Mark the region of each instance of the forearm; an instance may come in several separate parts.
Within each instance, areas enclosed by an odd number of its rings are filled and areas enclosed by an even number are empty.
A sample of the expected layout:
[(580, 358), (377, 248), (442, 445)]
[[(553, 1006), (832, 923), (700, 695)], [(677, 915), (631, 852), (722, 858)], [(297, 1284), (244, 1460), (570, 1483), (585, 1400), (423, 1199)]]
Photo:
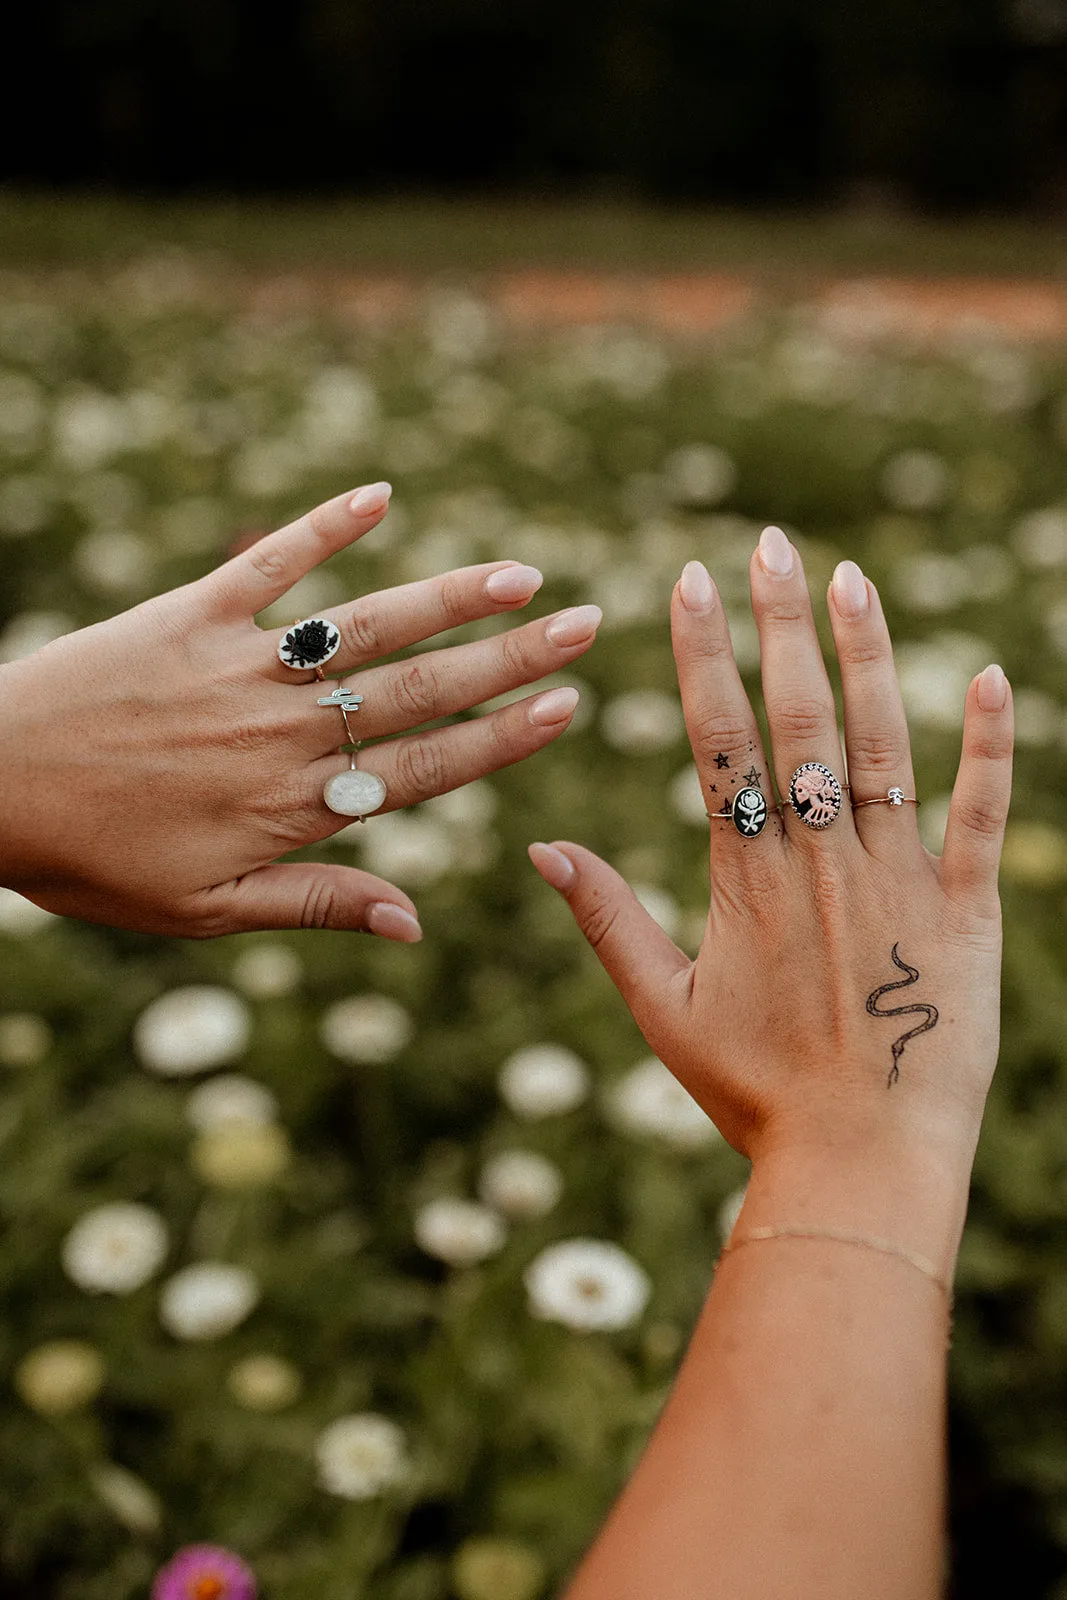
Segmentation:
[[(645, 1455), (573, 1583), (566, 1600), (853, 1600), (930, 1600), (940, 1592), (944, 1489), (944, 1407), (948, 1306), (939, 1286), (904, 1259), (840, 1241), (785, 1238), (752, 1243), (728, 1254), (720, 1266), (678, 1380)], [(888, 1240), (927, 1258), (950, 1279), (965, 1210), (973, 1141), (952, 1150), (842, 1161), (792, 1151), (756, 1165), (735, 1238), (757, 1227), (787, 1224), (830, 1227)]]

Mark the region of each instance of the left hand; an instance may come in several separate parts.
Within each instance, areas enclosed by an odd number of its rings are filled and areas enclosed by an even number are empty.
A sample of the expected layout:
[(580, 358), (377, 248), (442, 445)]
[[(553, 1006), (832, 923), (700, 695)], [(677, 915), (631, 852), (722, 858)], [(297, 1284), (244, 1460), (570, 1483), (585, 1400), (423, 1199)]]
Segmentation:
[[(252, 546), (204, 578), (53, 643), (0, 671), (0, 881), (54, 912), (121, 927), (187, 937), (205, 937), (258, 928), (309, 927), (364, 929), (409, 943), (422, 936), (414, 905), (402, 890), (358, 869), (318, 863), (275, 865), (280, 855), (326, 838), (351, 822), (325, 807), (323, 784), (347, 766), (340, 713), (316, 704), (325, 690), (312, 671), (287, 669), (276, 653), (284, 630), (264, 631), (252, 620), (308, 571), (376, 526), (389, 506), (388, 484), (337, 497)], [(556, 689), (451, 727), (410, 732), (565, 667), (592, 645), (601, 613), (585, 606), (484, 639), (384, 664), (379, 659), (455, 626), (519, 608), (533, 598), (542, 575), (516, 562), (497, 561), (383, 591), (323, 612), (341, 633), (341, 649), (325, 667), (365, 697), (355, 719), (359, 737), (404, 734), (357, 758), (388, 785), (383, 811), (410, 805), (531, 755), (566, 730), (579, 697), (573, 689)]]

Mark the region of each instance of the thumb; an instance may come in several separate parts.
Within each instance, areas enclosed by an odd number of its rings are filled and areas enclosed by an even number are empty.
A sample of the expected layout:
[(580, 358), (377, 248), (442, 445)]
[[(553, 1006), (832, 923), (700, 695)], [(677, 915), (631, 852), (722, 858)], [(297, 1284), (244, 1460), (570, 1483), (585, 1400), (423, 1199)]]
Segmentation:
[(583, 847), (570, 842), (538, 843), (529, 845), (529, 858), (542, 877), (564, 897), (582, 931), (654, 1050), (654, 1036), (662, 1037), (671, 1019), (673, 982), (691, 967), (690, 961), (640, 903), (629, 885), (612, 867)]
[(415, 943), (423, 937), (415, 906), (403, 892), (386, 881), (358, 869), (332, 864), (274, 864), (261, 867), (210, 891), (213, 901), (206, 919), (213, 932), (226, 933), (264, 929), (314, 928), (347, 931), (368, 931), (399, 942)]

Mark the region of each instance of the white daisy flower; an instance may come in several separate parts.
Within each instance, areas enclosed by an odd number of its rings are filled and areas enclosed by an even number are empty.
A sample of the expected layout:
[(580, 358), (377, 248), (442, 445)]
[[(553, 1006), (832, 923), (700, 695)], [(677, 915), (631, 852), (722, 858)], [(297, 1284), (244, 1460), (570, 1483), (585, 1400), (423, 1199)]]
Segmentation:
[(222, 1074), (200, 1085), (190, 1094), (185, 1107), (187, 1119), (199, 1130), (210, 1130), (226, 1124), (264, 1125), (275, 1121), (278, 1108), (276, 1098), (266, 1087), (241, 1074)]
[(0, 1062), (9, 1066), (30, 1066), (45, 1058), (53, 1043), (54, 1037), (51, 1027), (45, 1019), (33, 1013), (10, 1013), (0, 1017)]
[(251, 1313), (260, 1298), (260, 1289), (257, 1279), (248, 1269), (224, 1263), (202, 1262), (190, 1266), (179, 1272), (163, 1286), (160, 1303), (160, 1319), (166, 1329), (177, 1338), (194, 1341), (210, 1340), (231, 1332)]
[(162, 1217), (149, 1207), (135, 1202), (117, 1202), (99, 1206), (84, 1214), (66, 1236), (60, 1253), (64, 1269), (73, 1282), (88, 1293), (130, 1294), (148, 1281), (160, 1266), (168, 1250), (168, 1233)]
[(485, 1203), (506, 1215), (518, 1219), (535, 1219), (548, 1214), (556, 1205), (563, 1191), (564, 1183), (562, 1174), (556, 1165), (537, 1152), (516, 1149), (501, 1152), (487, 1162), (482, 1172), (479, 1184), (479, 1194)]
[(384, 995), (366, 994), (342, 1000), (329, 1007), (320, 1021), (320, 1036), (327, 1049), (340, 1058), (353, 1063), (379, 1063), (391, 1059), (406, 1045), (413, 1033), (413, 1023), (410, 1015), (398, 1002)]
[(249, 996), (259, 999), (275, 998), (288, 995), (298, 988), (303, 975), (303, 965), (298, 955), (289, 946), (279, 943), (252, 945), (240, 953), (234, 963), (231, 975), (236, 986)]
[(589, 1093), (589, 1073), (577, 1054), (562, 1046), (553, 1044), (539, 1044), (523, 1048), (511, 1055), (502, 1066), (498, 1082), (501, 1095), (510, 1110), (526, 1121), (569, 1111), (581, 1103)]
[(133, 1041), (136, 1052), (145, 1067), (163, 1077), (188, 1076), (233, 1059), (246, 1049), (251, 1029), (251, 1015), (245, 1002), (231, 990), (217, 986), (193, 985), (172, 990), (151, 1003), (140, 1015), (134, 1029)]
[(457, 1197), (440, 1197), (420, 1207), (415, 1216), (414, 1229), (416, 1241), (425, 1252), (453, 1266), (468, 1266), (476, 1264), (499, 1252), (506, 1240), (506, 1230), (501, 1217), (487, 1206)]
[(534, 1259), (524, 1274), (532, 1314), (540, 1319), (557, 1321), (577, 1331), (622, 1329), (634, 1323), (642, 1314), (651, 1292), (651, 1282), (642, 1268), (622, 1248), (608, 1241), (578, 1238), (549, 1246)]
[(144, 1481), (128, 1470), (114, 1463), (105, 1462), (93, 1466), (89, 1473), (89, 1480), (94, 1491), (119, 1522), (131, 1532), (146, 1535), (158, 1532), (162, 1522), (162, 1504), (158, 1496)]
[(370, 1412), (341, 1417), (324, 1429), (314, 1444), (320, 1485), (331, 1493), (350, 1500), (365, 1500), (374, 1498), (406, 1477), (410, 1471), (404, 1431), (389, 1418)]
[(14, 1386), (26, 1404), (42, 1415), (58, 1416), (79, 1408), (96, 1397), (105, 1381), (105, 1367), (101, 1355), (94, 1347), (82, 1341), (64, 1339), (47, 1342), (34, 1348), (19, 1362), (14, 1374)]

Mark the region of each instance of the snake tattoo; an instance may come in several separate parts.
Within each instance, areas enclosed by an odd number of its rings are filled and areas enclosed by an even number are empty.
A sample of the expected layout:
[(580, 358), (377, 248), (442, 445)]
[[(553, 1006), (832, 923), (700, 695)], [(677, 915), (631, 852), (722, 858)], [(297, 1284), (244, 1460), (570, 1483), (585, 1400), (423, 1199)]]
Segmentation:
[(920, 975), (917, 969), (910, 966), (899, 957), (899, 944), (894, 944), (891, 954), (894, 965), (908, 975), (904, 979), (884, 984), (869, 995), (866, 1002), (866, 1012), (877, 1017), (888, 1017), (915, 1014), (924, 1015), (926, 1020), (899, 1037), (892, 1045), (893, 1064), (887, 1079), (887, 1088), (899, 1079), (899, 1060), (908, 1041), (933, 1028), (939, 1020), (939, 1013), (936, 1007), (927, 1003), (919, 1003), (879, 1011), (877, 1004), (881, 997), (893, 991), (908, 987), (919, 980)]

